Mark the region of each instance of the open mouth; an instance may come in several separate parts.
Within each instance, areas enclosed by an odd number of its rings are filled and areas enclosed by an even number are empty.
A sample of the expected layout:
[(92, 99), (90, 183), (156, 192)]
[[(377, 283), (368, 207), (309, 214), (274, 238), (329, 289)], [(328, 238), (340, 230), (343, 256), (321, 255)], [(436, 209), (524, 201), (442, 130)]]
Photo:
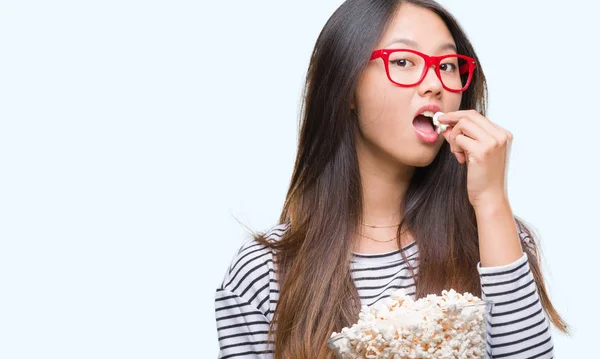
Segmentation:
[(426, 133), (434, 133), (435, 131), (435, 127), (433, 123), (433, 118), (422, 114), (417, 116), (416, 116), (413, 121), (413, 125), (416, 129)]
[(431, 144), (436, 143), (439, 137), (439, 134), (434, 123), (433, 118), (435, 113), (431, 111), (425, 111), (413, 118), (413, 126), (417, 137), (423, 142)]

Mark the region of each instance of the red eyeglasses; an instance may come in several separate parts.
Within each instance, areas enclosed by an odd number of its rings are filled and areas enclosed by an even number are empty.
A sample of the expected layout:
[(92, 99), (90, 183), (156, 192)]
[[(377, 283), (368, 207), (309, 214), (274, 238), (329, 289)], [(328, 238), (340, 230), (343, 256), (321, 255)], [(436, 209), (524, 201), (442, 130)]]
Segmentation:
[(453, 54), (438, 56), (429, 56), (423, 53), (409, 49), (377, 49), (372, 54), (370, 60), (374, 60), (380, 58), (383, 60), (388, 78), (393, 83), (402, 87), (410, 87), (415, 86), (421, 83), (425, 77), (428, 69), (433, 65), (436, 74), (445, 89), (451, 92), (462, 92), (466, 90), (470, 84), (476, 64), (474, 59), (465, 55)]

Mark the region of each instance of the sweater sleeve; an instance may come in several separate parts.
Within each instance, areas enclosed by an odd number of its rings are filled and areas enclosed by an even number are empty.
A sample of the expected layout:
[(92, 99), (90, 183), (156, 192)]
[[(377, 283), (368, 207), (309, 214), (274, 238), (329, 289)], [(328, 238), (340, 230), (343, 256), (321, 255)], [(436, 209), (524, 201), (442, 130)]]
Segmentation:
[(550, 359), (554, 355), (550, 324), (542, 307), (534, 278), (530, 270), (528, 256), (524, 253), (522, 257), (513, 263), (504, 266), (488, 267), (482, 267), (478, 262), (478, 270), (480, 275), (482, 291), (482, 299), (490, 300), (494, 303), (489, 321), (490, 327), (487, 348), (489, 358), (501, 358), (520, 359), (531, 358)]
[(219, 342), (219, 359), (233, 358), (246, 359), (253, 358), (268, 359), (272, 358), (273, 351), (268, 348), (269, 343), (267, 340), (269, 326), (269, 322), (265, 315), (254, 306), (239, 296), (225, 289), (217, 289), (215, 303), (217, 327)]
[(253, 241), (243, 245), (239, 252), (234, 257), (221, 285), (216, 291), (215, 298), (215, 313), (219, 343), (219, 353), (218, 358), (223, 359), (233, 358), (238, 359), (273, 359), (272, 342), (268, 342), (268, 332), (272, 312), (271, 308), (272, 302), (270, 295), (274, 275), (272, 256), (270, 250)]

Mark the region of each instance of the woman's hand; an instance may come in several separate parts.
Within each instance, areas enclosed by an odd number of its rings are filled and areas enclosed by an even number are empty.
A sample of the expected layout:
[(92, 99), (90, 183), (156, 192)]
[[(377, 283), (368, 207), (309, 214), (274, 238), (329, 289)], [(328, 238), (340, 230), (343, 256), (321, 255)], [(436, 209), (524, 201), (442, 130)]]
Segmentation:
[(438, 118), (440, 123), (449, 125), (448, 129), (442, 134), (449, 143), (451, 150), (455, 155), (459, 163), (467, 163), (467, 185), (469, 200), (474, 207), (483, 206), (490, 201), (506, 200), (506, 170), (510, 153), (510, 149), (513, 138), (512, 134), (489, 120), (474, 110), (448, 112)]

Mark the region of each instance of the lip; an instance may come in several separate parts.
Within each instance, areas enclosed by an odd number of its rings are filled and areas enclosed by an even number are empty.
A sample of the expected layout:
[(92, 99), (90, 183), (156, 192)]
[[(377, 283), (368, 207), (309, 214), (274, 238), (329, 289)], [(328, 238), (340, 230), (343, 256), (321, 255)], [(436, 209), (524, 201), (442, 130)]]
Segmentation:
[(435, 113), (438, 112), (442, 111), (441, 110), (440, 106), (433, 104), (429, 104), (422, 107), (417, 111), (413, 117), (413, 119), (425, 111), (431, 111)]
[(422, 141), (428, 143), (436, 143), (439, 137), (441, 136), (436, 132), (430, 133), (426, 133), (419, 130), (415, 128), (415, 132), (418, 138)]

